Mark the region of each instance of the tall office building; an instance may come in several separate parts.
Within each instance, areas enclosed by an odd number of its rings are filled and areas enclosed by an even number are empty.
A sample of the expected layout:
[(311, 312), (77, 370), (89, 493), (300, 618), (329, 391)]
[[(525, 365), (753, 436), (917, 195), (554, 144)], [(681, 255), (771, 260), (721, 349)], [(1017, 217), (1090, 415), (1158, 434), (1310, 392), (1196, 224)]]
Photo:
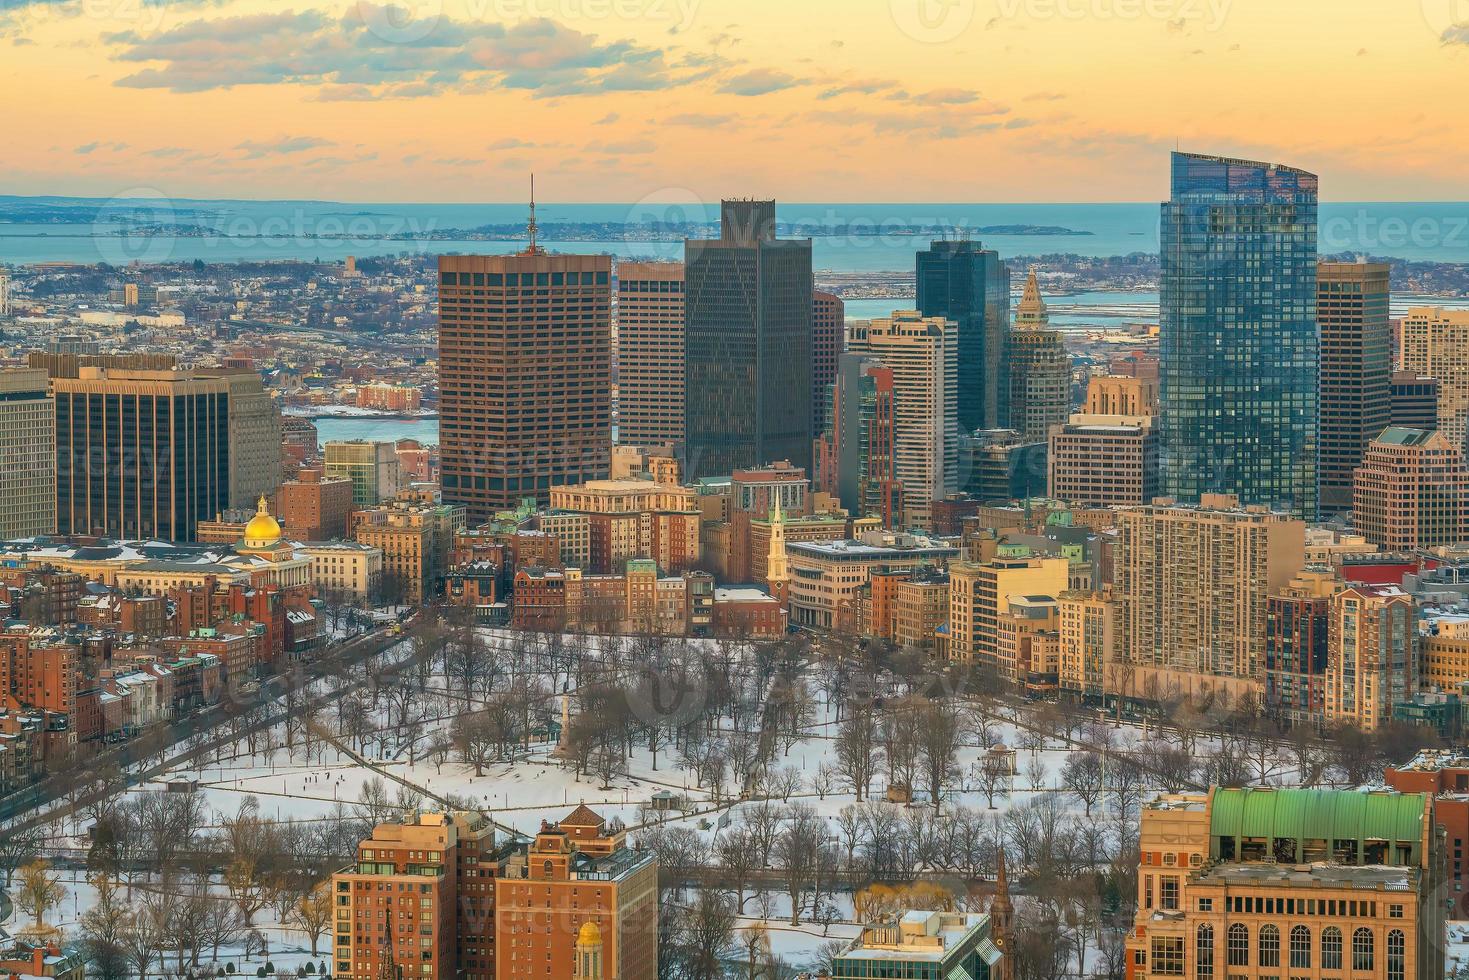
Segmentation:
[(686, 477), (694, 479), (785, 459), (809, 470), (813, 435), (811, 414), (813, 297), (810, 240), (782, 240), (775, 238), (775, 202), (736, 200), (722, 202), (720, 239), (686, 241), (686, 414), (685, 429)]
[(955, 394), (958, 385), (959, 361), (954, 324), (942, 317), (924, 317), (913, 311), (895, 311), (889, 318), (854, 324), (848, 342), (849, 352), (877, 360), (893, 372), (895, 475), (903, 490), (905, 527), (928, 527), (933, 502), (958, 491), (960, 456)]
[(1368, 541), (1388, 551), (1409, 552), (1469, 541), (1469, 473), (1460, 447), (1449, 442), (1441, 432), (1390, 427), (1371, 442), (1355, 476), (1353, 512), (1355, 526)]
[(1205, 494), (1200, 506), (1180, 506), (1162, 503), (1118, 512), (1118, 538), (1112, 574), (1119, 603), (1118, 630), (1119, 658), (1125, 666), (1121, 696), (1155, 702), (1176, 695), (1226, 694), (1233, 704), (1262, 697), (1264, 689), (1267, 599), (1287, 586), (1304, 565), (1305, 523), (1261, 508), (1241, 509), (1233, 496)]
[(963, 241), (933, 241), (928, 249), (917, 254), (916, 271), (917, 308), (926, 317), (944, 317), (957, 323), (958, 359), (962, 367), (959, 384), (957, 418), (960, 429), (967, 435), (977, 430), (998, 428), (1006, 424), (1002, 415), (1004, 354), (1009, 327), (1009, 273), (996, 251), (984, 248), (981, 242)]
[(0, 460), (5, 461), (0, 467), (0, 540), (54, 533), (56, 529), (56, 478), (55, 405), (48, 391), (48, 377), (43, 370), (23, 369), (0, 373)]
[(324, 444), (324, 472), (329, 478), (350, 480), (352, 488), (352, 504), (357, 508), (374, 507), (397, 494), (401, 484), (400, 463), (393, 443), (359, 440), (332, 440)]
[(1434, 307), (1414, 307), (1401, 320), (1401, 367), (1403, 371), (1438, 379), (1437, 426), (1454, 445), (1464, 447), (1466, 438), (1466, 417), (1469, 413), (1469, 310), (1450, 310)]
[(439, 260), (440, 465), (443, 501), (465, 505), (471, 522), (480, 523), (530, 497), (545, 502), (552, 486), (606, 477), (611, 461), (611, 258), (605, 255), (549, 255), (533, 244), (525, 253), (497, 256), (441, 256)]
[(228, 506), (230, 489), (229, 436), (229, 383), (218, 377), (200, 377), (185, 371), (144, 371), (83, 367), (76, 378), (54, 377), (57, 461), (57, 530), (63, 534), (95, 534), (124, 539), (155, 538), (183, 541), (193, 540), (199, 520), (209, 520)]
[(627, 262), (618, 264), (616, 351), (618, 399), (617, 426), (619, 444), (648, 447), (679, 444), (683, 441), (684, 397), (684, 267), (678, 262)]
[[(264, 386), (260, 374), (252, 369), (217, 369), (217, 375), (229, 386), (230, 506), (237, 509), (252, 509), (261, 495), (273, 496), (283, 480), (281, 415), (278, 408)], [(216, 369), (208, 368), (198, 372), (200, 377), (215, 376)]]
[(1028, 275), (1013, 329), (1008, 336), (1005, 369), (1007, 383), (1002, 416), (1008, 419), (1008, 428), (1016, 431), (1028, 442), (1047, 440), (1052, 426), (1064, 424), (1070, 412), (1071, 394), (1071, 361), (1059, 332), (1050, 328), (1048, 313), (1039, 291), (1036, 274), (1033, 268)]
[(1236, 493), (1245, 504), (1268, 504), (1313, 519), (1317, 509), (1318, 349), (1316, 315), (1317, 271), (1317, 177), (1304, 171), (1269, 164), (1176, 152), (1172, 158), (1171, 198), (1161, 206), (1161, 426), (1164, 492), (1185, 502), (1196, 502), (1207, 492)]
[(887, 528), (897, 528), (903, 520), (902, 485), (896, 474), (895, 386), (893, 369), (866, 355), (843, 353), (832, 390), (831, 425), (822, 439), (822, 464), (833, 472), (821, 474), (824, 486), (837, 495), (843, 507), (854, 517), (879, 517)]
[(1323, 262), (1318, 264), (1317, 313), (1320, 330), (1320, 490), (1322, 511), (1336, 514), (1351, 507), (1353, 470), (1359, 465), (1369, 443), (1383, 432), (1391, 420), (1392, 330), (1389, 318), (1389, 265), (1385, 263), (1345, 263)]
[(825, 432), (830, 422), (831, 400), (831, 387), (835, 380), (839, 359), (844, 349), (845, 335), (845, 304), (839, 296), (823, 291), (813, 291), (812, 376), (812, 432), (817, 436)]

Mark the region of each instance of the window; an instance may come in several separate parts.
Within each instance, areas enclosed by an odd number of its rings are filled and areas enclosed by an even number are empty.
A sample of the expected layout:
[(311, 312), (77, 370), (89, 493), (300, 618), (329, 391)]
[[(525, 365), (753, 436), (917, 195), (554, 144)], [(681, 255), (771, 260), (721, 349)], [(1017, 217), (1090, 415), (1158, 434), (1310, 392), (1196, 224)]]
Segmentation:
[(1259, 967), (1278, 967), (1280, 963), (1280, 935), (1277, 926), (1267, 924), (1261, 927), (1259, 935)]
[(1235, 923), (1229, 927), (1227, 935), (1227, 961), (1229, 966), (1248, 966), (1250, 961), (1249, 946), (1249, 936), (1247, 927), (1239, 923)]
[(1309, 969), (1311, 965), (1311, 934), (1309, 928), (1303, 925), (1298, 925), (1292, 928), (1290, 935), (1290, 968), (1295, 969)]
[(1179, 906), (1179, 882), (1177, 876), (1165, 876), (1160, 879), (1160, 894), (1159, 905), (1164, 910), (1177, 910)]
[(1202, 912), (1207, 912), (1212, 911), (1213, 905), (1212, 898), (1198, 898), (1198, 910)]
[(1353, 956), (1353, 971), (1372, 971), (1374, 967), (1374, 937), (1371, 929), (1365, 928), (1359, 928), (1354, 932), (1352, 952)]
[(1156, 976), (1184, 976), (1184, 937), (1154, 937), (1151, 943), (1151, 973)]
[(1330, 926), (1323, 930), (1321, 937), (1321, 970), (1340, 970), (1342, 966), (1342, 935), (1340, 929), (1334, 926)]
[(1212, 980), (1214, 973), (1214, 932), (1212, 926), (1206, 923), (1201, 925), (1197, 928), (1195, 959), (1197, 980)]
[(1405, 935), (1402, 930), (1394, 929), (1389, 932), (1387, 938), (1387, 961), (1386, 966), (1387, 980), (1404, 980), (1405, 970)]

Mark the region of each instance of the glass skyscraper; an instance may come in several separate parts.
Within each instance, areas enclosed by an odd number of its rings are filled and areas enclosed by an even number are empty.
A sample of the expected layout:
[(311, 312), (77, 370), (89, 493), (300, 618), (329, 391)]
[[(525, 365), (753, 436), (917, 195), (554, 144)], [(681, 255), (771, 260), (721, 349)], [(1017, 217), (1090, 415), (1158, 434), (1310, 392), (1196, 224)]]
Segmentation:
[(1003, 362), (1009, 328), (1009, 273), (997, 252), (971, 240), (933, 241), (928, 250), (917, 252), (916, 281), (918, 311), (925, 317), (944, 317), (958, 324), (958, 365), (957, 415), (960, 432), (966, 437), (976, 430), (998, 428), (1005, 424), (1004, 406), (1007, 402)]
[(1196, 502), (1203, 493), (1235, 493), (1243, 504), (1267, 504), (1310, 519), (1316, 515), (1318, 500), (1317, 176), (1297, 169), (1263, 163), (1175, 152), (1172, 158), (1171, 198), (1162, 205), (1160, 393), (1164, 491), (1182, 502)]

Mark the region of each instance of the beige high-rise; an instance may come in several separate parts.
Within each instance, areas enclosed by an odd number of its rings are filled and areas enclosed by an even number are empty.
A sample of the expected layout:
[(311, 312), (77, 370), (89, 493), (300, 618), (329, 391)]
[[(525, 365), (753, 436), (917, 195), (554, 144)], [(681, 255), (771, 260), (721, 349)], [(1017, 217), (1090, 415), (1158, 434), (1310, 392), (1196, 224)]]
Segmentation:
[(681, 443), (684, 435), (684, 266), (677, 262), (627, 262), (618, 264), (617, 306), (615, 347), (618, 381), (618, 444), (651, 447)]
[(1402, 371), (1438, 379), (1438, 427), (1452, 444), (1464, 447), (1466, 434), (1466, 416), (1469, 412), (1469, 310), (1450, 310), (1434, 307), (1414, 307), (1401, 320), (1400, 367)]
[(1241, 508), (1233, 495), (1204, 494), (1199, 506), (1180, 506), (1160, 498), (1151, 506), (1119, 512), (1114, 581), (1119, 604), (1118, 639), (1124, 697), (1154, 701), (1173, 694), (1198, 696), (1225, 691), (1235, 703), (1264, 694), (1267, 597), (1286, 586), (1304, 565), (1305, 526), (1302, 521), (1259, 507)]
[(895, 473), (904, 490), (905, 525), (927, 528), (930, 524), (932, 502), (958, 491), (960, 484), (956, 391), (958, 382), (957, 341), (954, 324), (941, 317), (926, 318), (914, 311), (896, 311), (888, 318), (853, 324), (847, 350), (879, 360), (893, 372)]
[[(230, 506), (237, 509), (251, 509), (261, 495), (274, 496), (282, 481), (282, 436), (279, 411), (257, 372), (251, 369), (219, 369), (218, 374), (229, 386)], [(199, 372), (200, 378), (214, 374), (216, 369), (205, 369)]]
[(56, 503), (55, 405), (48, 393), (48, 379), (45, 370), (0, 371), (0, 460), (5, 461), (0, 467), (0, 540), (52, 533), (56, 530)]
[(1394, 704), (1411, 700), (1419, 687), (1419, 663), (1416, 645), (1415, 599), (1395, 586), (1352, 586), (1333, 595), (1330, 601), (1325, 702), (1325, 717), (1328, 724), (1346, 724), (1371, 733), (1391, 720)]

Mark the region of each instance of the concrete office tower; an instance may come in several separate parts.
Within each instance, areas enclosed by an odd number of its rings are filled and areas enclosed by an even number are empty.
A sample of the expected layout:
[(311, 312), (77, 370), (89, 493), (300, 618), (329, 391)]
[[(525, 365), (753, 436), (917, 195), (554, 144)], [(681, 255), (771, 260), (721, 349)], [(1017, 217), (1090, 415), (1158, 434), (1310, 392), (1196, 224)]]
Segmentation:
[(959, 428), (967, 434), (978, 430), (1000, 428), (1005, 424), (1002, 416), (1004, 355), (1009, 327), (1009, 272), (994, 250), (985, 249), (979, 241), (933, 241), (928, 249), (917, 254), (916, 267), (917, 308), (923, 316), (948, 318), (957, 324), (958, 359), (960, 366), (957, 417)]
[(1469, 310), (1450, 310), (1434, 307), (1414, 307), (1401, 320), (1401, 365), (1402, 371), (1438, 379), (1437, 426), (1452, 444), (1463, 447), (1466, 439), (1466, 416), (1469, 412)]
[(1157, 415), (1158, 405), (1157, 379), (1120, 375), (1095, 376), (1089, 380), (1082, 414), (1093, 415), (1113, 415), (1139, 417), (1153, 417)]
[(1438, 425), (1438, 408), (1439, 386), (1436, 378), (1421, 376), (1413, 372), (1395, 372), (1390, 380), (1390, 424), (1397, 427), (1423, 429), (1436, 429)]
[(63, 534), (94, 534), (123, 539), (193, 540), (199, 520), (209, 520), (228, 506), (230, 488), (229, 443), (229, 383), (218, 377), (200, 377), (186, 371), (143, 371), (82, 367), (77, 378), (53, 378), (56, 419), (57, 471), (57, 530)]
[(824, 456), (835, 471), (834, 479), (828, 482), (847, 511), (854, 517), (879, 517), (886, 528), (897, 528), (903, 519), (902, 486), (896, 474), (896, 444), (894, 371), (880, 361), (860, 354), (843, 353), (832, 390), (833, 405), (828, 413), (833, 418), (827, 435), (823, 436)]
[(1408, 552), (1469, 541), (1469, 474), (1461, 449), (1447, 440), (1441, 432), (1390, 427), (1371, 442), (1355, 476), (1353, 512), (1355, 526), (1368, 541), (1390, 552)]
[(56, 529), (56, 478), (55, 405), (48, 391), (48, 378), (44, 370), (22, 369), (0, 373), (0, 460), (4, 461), (0, 468), (0, 540), (54, 533)]
[(501, 256), (443, 256), (439, 258), (440, 300), (439, 350), (441, 483), (444, 503), (464, 504), (472, 524), (480, 523), (530, 497), (545, 502), (552, 486), (606, 477), (609, 467), (611, 440), (611, 258), (604, 255), (548, 255), (534, 245), (526, 253)]
[(325, 475), (332, 478), (350, 480), (352, 487), (352, 504), (359, 508), (374, 507), (397, 494), (401, 484), (399, 463), (394, 443), (359, 440), (325, 442), (323, 464)]
[(1166, 502), (1118, 512), (1118, 538), (1112, 574), (1119, 603), (1118, 638), (1123, 697), (1151, 701), (1225, 693), (1233, 704), (1264, 695), (1267, 599), (1287, 586), (1304, 565), (1305, 522), (1258, 507), (1242, 509), (1233, 495), (1205, 495), (1199, 506), (1181, 506)]
[(954, 323), (941, 317), (924, 317), (913, 311), (895, 311), (889, 318), (854, 324), (848, 344), (849, 352), (877, 360), (893, 372), (895, 475), (903, 490), (905, 527), (929, 527), (933, 502), (959, 490), (959, 433), (956, 415), (956, 392), (958, 385), (958, 354)]
[(812, 395), (812, 429), (814, 437), (825, 433), (830, 423), (831, 401), (831, 387), (835, 380), (839, 359), (845, 346), (845, 307), (842, 298), (830, 293), (816, 290), (813, 294)]
[(811, 415), (813, 298), (810, 240), (777, 240), (774, 201), (723, 201), (719, 240), (686, 240), (686, 363), (685, 476), (690, 479), (727, 473), (783, 459), (810, 470), (813, 434)]
[(248, 369), (219, 369), (207, 368), (198, 372), (200, 377), (219, 376), (229, 387), (230, 474), (230, 507), (250, 510), (261, 495), (273, 496), (282, 481), (282, 433), (279, 410), (256, 371)]
[(1317, 511), (1318, 350), (1316, 312), (1317, 276), (1317, 176), (1284, 166), (1176, 152), (1172, 157), (1171, 197), (1161, 208), (1161, 422), (1164, 492), (1184, 502), (1197, 502), (1204, 493), (1236, 493), (1244, 504), (1267, 504), (1312, 519)]
[(1353, 474), (1370, 442), (1379, 436), (1391, 422), (1392, 330), (1389, 318), (1389, 265), (1385, 263), (1344, 263), (1322, 262), (1318, 264), (1317, 313), (1320, 330), (1320, 490), (1322, 511), (1331, 515), (1351, 508)]
[(618, 385), (617, 440), (620, 445), (650, 447), (679, 444), (683, 441), (685, 319), (684, 266), (678, 262), (618, 263), (616, 354)]
[(1025, 441), (1042, 441), (1048, 438), (1051, 427), (1065, 423), (1070, 412), (1071, 362), (1059, 332), (1050, 329), (1047, 311), (1040, 294), (1035, 271), (1030, 270), (1014, 324), (1007, 342), (1006, 373), (1008, 385), (1002, 416), (1008, 419), (1008, 428), (1017, 431)]

